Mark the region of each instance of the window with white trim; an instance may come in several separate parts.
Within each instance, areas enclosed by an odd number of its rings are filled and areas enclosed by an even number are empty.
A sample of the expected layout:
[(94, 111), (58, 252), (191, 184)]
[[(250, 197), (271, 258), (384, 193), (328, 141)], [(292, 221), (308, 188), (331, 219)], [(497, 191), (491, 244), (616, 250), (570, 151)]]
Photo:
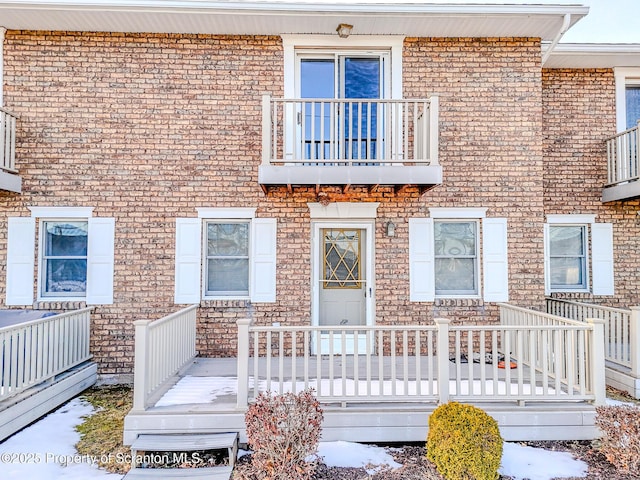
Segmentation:
[(545, 286), (546, 294), (557, 293), (591, 293), (595, 295), (614, 295), (613, 238), (612, 223), (595, 223), (595, 215), (568, 214), (570, 215), (547, 215), (547, 222), (544, 226), (545, 248)]
[(616, 97), (617, 128), (620, 132), (637, 126), (640, 119), (640, 68), (615, 68)]
[(430, 208), (430, 218), (410, 218), (409, 224), (410, 301), (433, 301), (437, 298), (465, 297), (470, 298), (482, 297), (485, 301), (508, 301), (508, 291), (507, 222), (505, 218), (486, 218), (486, 208)]
[(114, 244), (115, 218), (93, 217), (93, 207), (30, 207), (32, 217), (12, 217), (8, 218), (7, 281), (6, 305), (33, 305), (34, 297), (39, 301), (83, 301), (91, 305), (113, 303)]
[(177, 218), (176, 226), (175, 304), (198, 303), (202, 300), (249, 300), (253, 302), (275, 302), (276, 290), (276, 236), (277, 224), (275, 218), (255, 218), (255, 208), (198, 208), (198, 218)]

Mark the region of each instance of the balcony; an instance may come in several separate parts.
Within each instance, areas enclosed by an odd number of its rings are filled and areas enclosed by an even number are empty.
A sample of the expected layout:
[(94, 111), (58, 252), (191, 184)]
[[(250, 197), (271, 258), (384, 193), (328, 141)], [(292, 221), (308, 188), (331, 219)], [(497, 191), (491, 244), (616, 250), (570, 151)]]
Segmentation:
[(21, 193), (22, 181), (15, 167), (16, 124), (17, 116), (0, 107), (0, 190), (10, 191), (12, 192)]
[(640, 197), (639, 162), (638, 148), (640, 145), (640, 121), (637, 126), (611, 137), (606, 140), (608, 164), (608, 182), (604, 187), (602, 197), (602, 202), (609, 202), (619, 200), (625, 200)]
[(290, 192), (296, 187), (314, 186), (318, 192), (321, 186), (338, 185), (346, 192), (351, 186), (366, 186), (370, 191), (378, 186), (393, 186), (396, 191), (406, 186), (418, 186), (420, 193), (442, 183), (442, 169), (438, 162), (438, 98), (390, 100), (376, 99), (279, 99), (263, 96), (263, 116), (262, 163), (259, 169), (259, 182), (266, 195), (270, 186), (286, 186)]

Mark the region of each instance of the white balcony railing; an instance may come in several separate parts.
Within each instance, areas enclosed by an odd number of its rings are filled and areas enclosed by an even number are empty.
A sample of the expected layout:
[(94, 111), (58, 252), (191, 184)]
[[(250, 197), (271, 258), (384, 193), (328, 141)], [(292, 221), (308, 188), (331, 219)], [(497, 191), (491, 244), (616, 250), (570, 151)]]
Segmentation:
[(265, 95), (263, 99), (263, 150), (262, 165), (349, 166), (394, 165), (438, 165), (438, 98), (390, 100), (382, 99), (278, 99)]
[(637, 126), (609, 138), (606, 141), (608, 164), (608, 186), (636, 180), (639, 178), (640, 171), (638, 149), (640, 145), (640, 121)]
[(12, 173), (17, 173), (15, 166), (16, 131), (16, 125), (17, 117), (8, 111), (0, 107), (0, 169)]
[(135, 330), (134, 387), (133, 410), (144, 410), (158, 398), (170, 386), (171, 378), (191, 362), (196, 355), (196, 319), (197, 305), (192, 305), (158, 320), (139, 320), (134, 322)]
[(47, 381), (81, 363), (91, 359), (89, 351), (90, 329), (90, 316), (92, 308), (82, 309), (6, 327), (0, 328), (0, 401), (21, 393), (29, 388)]

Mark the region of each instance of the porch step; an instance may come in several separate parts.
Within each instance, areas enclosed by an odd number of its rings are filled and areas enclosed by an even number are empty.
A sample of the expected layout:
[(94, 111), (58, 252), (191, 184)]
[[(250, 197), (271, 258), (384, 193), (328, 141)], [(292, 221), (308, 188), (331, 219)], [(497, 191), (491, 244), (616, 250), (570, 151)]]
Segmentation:
[[(237, 455), (238, 443), (239, 436), (237, 432), (229, 433), (203, 434), (140, 434), (131, 446), (132, 458), (132, 468), (123, 480), (134, 480), (140, 478), (177, 478), (185, 480), (207, 478), (214, 480), (226, 480), (230, 478)], [(211, 467), (195, 468), (139, 468), (136, 461), (139, 452), (189, 452), (205, 450), (224, 450), (228, 450), (228, 465)]]

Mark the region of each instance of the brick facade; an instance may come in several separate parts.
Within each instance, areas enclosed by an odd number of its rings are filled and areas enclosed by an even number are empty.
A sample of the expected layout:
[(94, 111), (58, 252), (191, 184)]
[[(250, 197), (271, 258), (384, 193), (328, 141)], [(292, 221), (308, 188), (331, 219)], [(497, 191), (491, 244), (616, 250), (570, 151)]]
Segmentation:
[[(276, 217), (278, 222), (277, 302), (269, 304), (229, 301), (202, 302), (199, 312), (198, 349), (205, 356), (227, 356), (235, 354), (237, 318), (254, 318), (257, 322), (306, 325), (310, 322), (311, 233), (308, 203), (318, 201), (314, 189), (272, 189), (266, 197), (258, 184), (257, 174), (261, 156), (261, 95), (283, 96), (283, 54), (280, 37), (53, 33), (8, 31), (5, 43), (5, 106), (19, 115), (17, 163), (25, 185), (22, 195), (0, 192), (0, 251), (6, 251), (6, 216), (29, 216), (28, 206), (94, 206), (96, 216), (116, 217), (114, 305), (95, 308), (92, 350), (103, 374), (130, 374), (133, 355), (133, 320), (159, 318), (179, 308), (173, 303), (176, 217), (196, 217), (196, 207), (257, 207), (257, 217)], [(542, 307), (544, 298), (543, 233), (544, 213), (598, 212), (598, 220), (614, 219), (636, 230), (636, 236), (616, 245), (616, 255), (621, 259), (637, 250), (638, 221), (631, 204), (602, 206), (596, 199), (604, 176), (588, 158), (603, 158), (601, 138), (612, 132), (614, 121), (612, 72), (583, 72), (541, 71), (539, 39), (442, 39), (406, 38), (403, 55), (403, 94), (408, 99), (440, 94), (440, 157), (445, 182), (422, 196), (412, 186), (395, 193), (392, 188), (342, 190), (327, 186), (322, 190), (332, 202), (380, 202), (375, 227), (376, 323), (429, 323), (434, 316), (449, 317), (455, 322), (480, 323), (497, 321), (497, 306), (478, 300), (439, 300), (434, 304), (409, 302), (408, 219), (428, 216), (428, 207), (488, 207), (487, 216), (508, 218), (510, 297), (515, 304)], [(637, 272), (622, 265), (616, 270), (623, 303), (630, 299)], [(576, 180), (569, 194), (557, 172), (559, 166)], [(397, 226), (395, 237), (384, 236), (384, 224), (391, 219)], [(0, 264), (0, 297), (4, 297), (5, 263)], [(587, 182), (588, 206), (583, 203), (585, 184), (579, 183), (581, 167)], [(570, 133), (566, 116), (580, 109)], [(589, 133), (582, 133), (582, 114), (591, 123)]]

